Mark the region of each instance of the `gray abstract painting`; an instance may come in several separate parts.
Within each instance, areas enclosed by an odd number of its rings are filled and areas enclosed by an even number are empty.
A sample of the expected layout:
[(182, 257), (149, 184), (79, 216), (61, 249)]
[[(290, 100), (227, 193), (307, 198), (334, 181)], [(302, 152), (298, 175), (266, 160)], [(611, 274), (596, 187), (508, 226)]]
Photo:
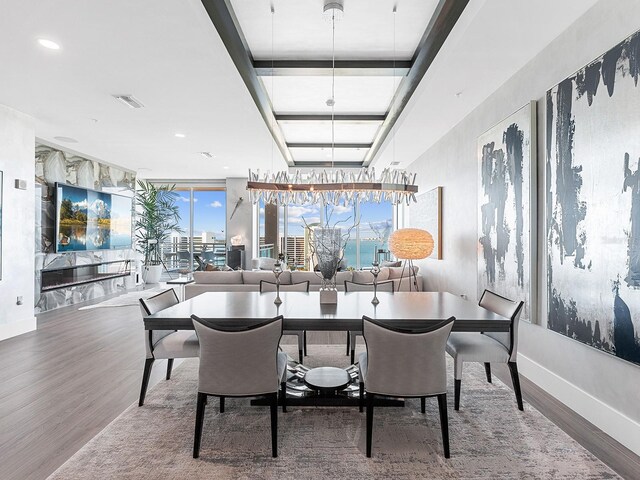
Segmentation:
[(521, 319), (531, 319), (532, 288), (535, 283), (532, 279), (532, 255), (535, 250), (532, 246), (533, 237), (532, 233), (533, 217), (531, 196), (535, 189), (532, 177), (532, 161), (535, 157), (535, 104), (531, 102), (480, 136), (478, 142), (479, 179), (478, 224), (478, 297), (486, 288), (511, 299), (526, 302)]
[(640, 73), (640, 32), (637, 32), (547, 92), (546, 99), (546, 220), (548, 328), (623, 359), (640, 364), (640, 170), (640, 88), (638, 84)]

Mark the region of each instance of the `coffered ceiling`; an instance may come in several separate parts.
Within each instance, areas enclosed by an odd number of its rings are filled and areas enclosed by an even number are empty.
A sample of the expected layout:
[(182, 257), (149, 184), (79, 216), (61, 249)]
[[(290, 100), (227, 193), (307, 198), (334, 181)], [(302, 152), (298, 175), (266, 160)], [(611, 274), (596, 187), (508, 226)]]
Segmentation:
[[(327, 149), (316, 145), (331, 143), (330, 114), (325, 104), (331, 93), (327, 62), (331, 57), (331, 28), (322, 15), (322, 0), (273, 0), (276, 14), (270, 15), (270, 0), (94, 0), (0, 0), (0, 103), (33, 116), (38, 138), (96, 159), (137, 171), (141, 176), (172, 179), (211, 179), (246, 175), (247, 169), (278, 170), (288, 167), (282, 152), (290, 156), (288, 163), (329, 161)], [(345, 0), (344, 20), (336, 24), (336, 58), (340, 71), (336, 79), (336, 144), (336, 162), (372, 162), (377, 167), (385, 167), (397, 159), (404, 166), (411, 163), (594, 4), (596, 0), (470, 0), (399, 116), (394, 129), (375, 156), (365, 145), (374, 143), (389, 116), (393, 97), (408, 74), (418, 46), (439, 5), (433, 0)], [(265, 109), (261, 111), (224, 38), (210, 16), (209, 3), (227, 6), (234, 14), (252, 61), (245, 65), (260, 86)], [(145, 106), (134, 110), (116, 101), (112, 94), (134, 94)], [(48, 50), (37, 42), (41, 37), (59, 43), (60, 50)], [(392, 7), (396, 4), (396, 47), (394, 56)], [(270, 129), (273, 121), (279, 133), (280, 145), (274, 141)], [(301, 75), (301, 65), (288, 63), (305, 61), (308, 75)], [(284, 143), (314, 145), (281, 148)], [(392, 138), (394, 149), (385, 148)]]
[(466, 6), (468, 0), (405, 0), (398, 9), (398, 0), (345, 0), (337, 19), (323, 9), (327, 1), (259, 0), (202, 1), (289, 167), (317, 167), (337, 165), (354, 167), (367, 166), (375, 155)]

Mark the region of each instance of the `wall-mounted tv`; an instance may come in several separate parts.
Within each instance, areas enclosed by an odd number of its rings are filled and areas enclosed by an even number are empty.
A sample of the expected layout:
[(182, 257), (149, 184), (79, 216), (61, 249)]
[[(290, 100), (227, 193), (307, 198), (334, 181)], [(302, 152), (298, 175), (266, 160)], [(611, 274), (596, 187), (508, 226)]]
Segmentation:
[(132, 247), (132, 198), (60, 183), (56, 183), (56, 252), (120, 249), (127, 249)]

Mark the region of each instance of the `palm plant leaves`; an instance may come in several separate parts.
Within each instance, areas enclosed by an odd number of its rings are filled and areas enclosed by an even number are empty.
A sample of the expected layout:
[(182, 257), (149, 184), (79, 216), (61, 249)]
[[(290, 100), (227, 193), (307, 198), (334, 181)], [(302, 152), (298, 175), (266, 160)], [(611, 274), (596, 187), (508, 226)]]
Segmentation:
[(138, 188), (135, 195), (136, 213), (135, 227), (138, 252), (142, 253), (145, 258), (145, 265), (160, 264), (160, 245), (169, 238), (172, 232), (183, 232), (179, 225), (180, 218), (179, 209), (176, 203), (178, 195), (175, 191), (175, 185), (158, 185), (138, 180)]

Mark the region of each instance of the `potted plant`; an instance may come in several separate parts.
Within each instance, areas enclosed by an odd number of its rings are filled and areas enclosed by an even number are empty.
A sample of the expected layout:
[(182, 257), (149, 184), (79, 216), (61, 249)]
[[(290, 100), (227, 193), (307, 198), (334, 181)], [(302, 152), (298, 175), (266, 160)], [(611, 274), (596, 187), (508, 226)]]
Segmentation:
[(138, 180), (138, 187), (135, 195), (136, 215), (135, 226), (137, 251), (144, 256), (144, 263), (142, 269), (142, 276), (145, 283), (153, 284), (159, 282), (162, 271), (161, 246), (170, 236), (171, 232), (183, 232), (179, 226), (180, 216), (176, 202), (178, 195), (175, 191), (175, 185), (158, 185)]

